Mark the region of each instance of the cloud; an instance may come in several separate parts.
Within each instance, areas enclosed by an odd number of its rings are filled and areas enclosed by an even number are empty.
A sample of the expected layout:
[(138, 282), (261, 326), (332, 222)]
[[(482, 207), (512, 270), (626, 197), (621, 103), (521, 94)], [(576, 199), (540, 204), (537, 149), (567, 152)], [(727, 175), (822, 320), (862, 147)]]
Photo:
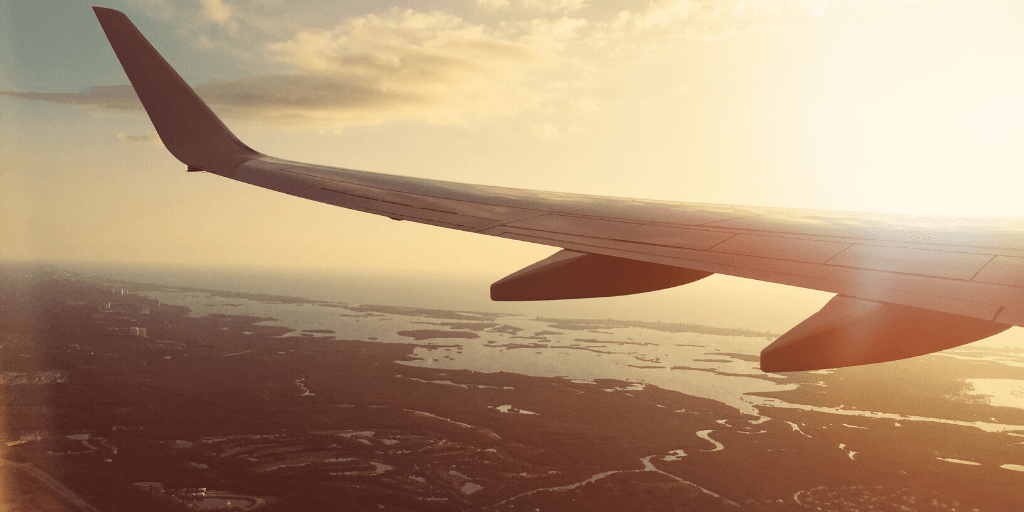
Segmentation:
[(202, 6), (202, 14), (208, 19), (221, 25), (225, 25), (230, 21), (232, 14), (231, 8), (220, 0), (201, 0)]
[(103, 86), (91, 87), (82, 92), (76, 93), (47, 93), (8, 91), (0, 91), (0, 96), (4, 96), (22, 99), (45, 101), (49, 103), (89, 106), (104, 109), (127, 111), (142, 111), (142, 106), (131, 86), (125, 85), (118, 86)]
[(129, 3), (133, 4), (139, 7), (149, 14), (159, 19), (168, 19), (173, 17), (177, 14), (177, 10), (166, 1), (168, 0), (129, 0)]
[(125, 142), (135, 142), (144, 143), (161, 144), (162, 142), (158, 135), (155, 131), (150, 130), (138, 135), (132, 135), (121, 132), (116, 135), (118, 139)]
[[(714, 39), (765, 25), (790, 15), (809, 16), (828, 8), (858, 5), (862, 0), (656, 0), (635, 11), (624, 11), (598, 22), (559, 14), (542, 15), (523, 21), (503, 20), (492, 26), (474, 23), (449, 13), (394, 9), (345, 19), (333, 29), (283, 28), (295, 26), (278, 20), (279, 35), (274, 43), (247, 46), (258, 50), (276, 72), (232, 80), (216, 80), (200, 84), (196, 91), (217, 112), (226, 117), (305, 128), (334, 130), (348, 126), (403, 122), (463, 124), (497, 116), (513, 115), (525, 109), (556, 106), (590, 113), (600, 108), (592, 93), (599, 84), (588, 82), (597, 73), (639, 56), (670, 49), (679, 38)], [(45, 93), (0, 91), (4, 96), (105, 109), (140, 112), (141, 106), (130, 86), (94, 87), (78, 93)], [(246, 16), (218, 0), (203, 0), (203, 16), (217, 22), (245, 22)], [(568, 9), (584, 5), (583, 0), (522, 0), (551, 8)], [(199, 33), (190, 40), (207, 47), (214, 44)], [(567, 69), (571, 69), (573, 81), (552, 79)], [(478, 5), (505, 5), (501, 0), (477, 0)]]
[[(603, 25), (611, 30), (602, 37), (620, 37), (626, 34), (659, 31), (665, 31), (671, 35), (703, 40), (721, 39), (751, 28), (770, 26), (786, 16), (825, 16), (829, 10), (864, 6), (867, 0), (706, 0), (702, 1), (688, 0), (658, 0), (650, 2), (644, 9), (623, 11)], [(916, 0), (885, 0), (900, 3), (908, 3)]]
[(569, 105), (575, 110), (579, 112), (596, 112), (600, 110), (600, 108), (594, 98), (590, 97), (578, 97), (569, 101)]
[(490, 10), (494, 10), (508, 8), (510, 4), (509, 0), (476, 0), (478, 6), (484, 9)]
[(659, 31), (666, 31), (672, 34), (698, 38), (705, 38), (726, 35), (751, 24), (775, 19), (784, 11), (797, 5), (801, 7), (807, 3), (817, 3), (819, 0), (780, 0), (756, 2), (749, 2), (733, 0), (710, 0), (702, 2), (687, 0), (665, 0), (651, 3), (644, 10), (620, 12), (608, 25), (619, 34)]
[(571, 135), (588, 135), (591, 133), (589, 130), (578, 125), (574, 125), (569, 128), (568, 133)]
[[(411, 10), (394, 10), (349, 19), (332, 30), (301, 30), (288, 39), (264, 46), (268, 58), (284, 65), (288, 72), (201, 83), (195, 90), (220, 115), (293, 126), (323, 129), (401, 121), (416, 121), (437, 124), (458, 124), (495, 116), (509, 115), (542, 101), (550, 92), (538, 74), (557, 66), (561, 58), (558, 51), (582, 24), (571, 20), (523, 24), (503, 32), (442, 12), (424, 13)], [(140, 111), (140, 105), (131, 86), (94, 87), (78, 93), (44, 93), (0, 91), (1, 96), (128, 111)]]
[(579, 33), (590, 24), (586, 19), (562, 17), (554, 19), (535, 19), (528, 22), (529, 31), (521, 40), (537, 47), (549, 49), (549, 51), (562, 50), (571, 44), (576, 43), (579, 39)]
[(584, 0), (523, 0), (523, 5), (528, 8), (537, 9), (553, 12), (566, 12), (578, 10), (587, 6)]
[[(471, 24), (458, 17), (440, 12), (422, 13), (411, 10), (392, 10), (380, 15), (373, 14), (349, 20), (330, 31), (305, 30), (286, 41), (267, 46), (271, 57), (295, 70), (295, 74), (266, 76), (242, 82), (226, 82), (210, 85), (226, 94), (238, 93), (298, 114), (298, 110), (317, 117), (334, 117), (343, 124), (411, 120), (445, 124), (464, 122), (468, 119), (513, 113), (521, 106), (537, 103), (542, 95), (531, 82), (535, 72), (555, 66), (559, 58), (556, 52), (560, 39), (570, 36), (565, 32), (551, 32), (547, 26), (526, 26), (522, 33), (501, 32), (482, 25)], [(317, 114), (302, 105), (333, 112)]]
[(590, 135), (591, 132), (585, 128), (575, 124), (571, 125), (568, 129), (562, 130), (550, 123), (536, 124), (531, 127), (533, 134), (539, 138), (549, 140), (555, 140), (564, 137), (577, 137)]
[(542, 125), (536, 125), (532, 127), (533, 133), (539, 138), (551, 140), (559, 138), (560, 134), (558, 129), (554, 126), (550, 124), (544, 124)]
[(234, 19), (235, 11), (221, 0), (201, 0), (202, 6), (201, 14), (205, 18), (216, 23), (233, 36), (237, 34), (239, 27), (239, 23)]

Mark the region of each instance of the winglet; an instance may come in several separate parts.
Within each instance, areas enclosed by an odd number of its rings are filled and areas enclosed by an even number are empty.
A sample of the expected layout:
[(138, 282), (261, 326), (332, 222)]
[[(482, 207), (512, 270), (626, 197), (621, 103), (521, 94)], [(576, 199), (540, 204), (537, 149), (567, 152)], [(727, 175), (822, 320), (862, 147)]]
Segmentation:
[(217, 173), (229, 173), (246, 161), (262, 155), (238, 140), (235, 136), (166, 61), (141, 33), (124, 13), (108, 8), (92, 7), (113, 49), (166, 148), (180, 161), (189, 167)]

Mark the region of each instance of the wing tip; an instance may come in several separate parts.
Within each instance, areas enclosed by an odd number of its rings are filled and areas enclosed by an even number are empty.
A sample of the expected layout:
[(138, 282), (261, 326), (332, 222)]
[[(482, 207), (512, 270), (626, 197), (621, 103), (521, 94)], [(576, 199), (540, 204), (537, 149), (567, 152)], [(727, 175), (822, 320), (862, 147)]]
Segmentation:
[(94, 13), (101, 22), (107, 20), (112, 20), (115, 18), (122, 18), (127, 19), (127, 15), (120, 11), (115, 9), (104, 7), (96, 6), (92, 7)]
[(166, 148), (179, 160), (189, 166), (222, 173), (232, 171), (245, 161), (262, 155), (241, 142), (160, 54), (138, 29), (125, 13), (111, 8), (93, 6), (93, 10), (113, 50)]

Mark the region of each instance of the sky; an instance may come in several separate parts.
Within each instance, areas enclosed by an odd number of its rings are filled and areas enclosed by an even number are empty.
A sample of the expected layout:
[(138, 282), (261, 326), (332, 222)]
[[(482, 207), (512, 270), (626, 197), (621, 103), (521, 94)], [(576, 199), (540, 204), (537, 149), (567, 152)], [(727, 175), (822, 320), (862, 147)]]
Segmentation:
[[(109, 0), (101, 5), (123, 11), (245, 144), (280, 158), (402, 175), (522, 188), (677, 201), (842, 210), (1024, 217), (1021, 200), (1024, 124), (1024, 5), (1014, 1), (868, 0), (656, 0), (648, 2), (568, 0), (352, 1), (214, 0)], [(390, 220), (298, 199), (206, 174), (187, 172), (160, 144), (90, 9), (92, 3), (75, 0), (0, 1), (0, 259), (40, 259), (334, 269), (396, 274), (467, 275), (495, 280), (555, 252), (552, 248)], [(761, 302), (804, 302), (812, 313), (829, 295), (743, 281)], [(734, 294), (738, 282), (718, 275), (690, 286), (721, 297)]]

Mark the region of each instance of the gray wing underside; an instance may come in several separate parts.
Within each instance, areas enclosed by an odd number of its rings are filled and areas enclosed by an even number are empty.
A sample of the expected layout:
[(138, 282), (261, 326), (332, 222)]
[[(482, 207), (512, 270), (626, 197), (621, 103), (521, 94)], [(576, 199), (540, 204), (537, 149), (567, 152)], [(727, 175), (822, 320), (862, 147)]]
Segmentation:
[(192, 171), (202, 171), (314, 201), (391, 218), (562, 248), (563, 252), (509, 276), (492, 286), (492, 296), (499, 300), (542, 300), (620, 295), (682, 285), (716, 273), (823, 291), (838, 294), (826, 307), (779, 338), (762, 352), (761, 367), (767, 371), (805, 370), (881, 362), (924, 354), (978, 340), (1015, 325), (1024, 327), (1024, 221), (1016, 219), (929, 217), (650, 201), (481, 186), (374, 173), (288, 161), (258, 153), (239, 141), (120, 11), (94, 7), (102, 28), (167, 149)]

